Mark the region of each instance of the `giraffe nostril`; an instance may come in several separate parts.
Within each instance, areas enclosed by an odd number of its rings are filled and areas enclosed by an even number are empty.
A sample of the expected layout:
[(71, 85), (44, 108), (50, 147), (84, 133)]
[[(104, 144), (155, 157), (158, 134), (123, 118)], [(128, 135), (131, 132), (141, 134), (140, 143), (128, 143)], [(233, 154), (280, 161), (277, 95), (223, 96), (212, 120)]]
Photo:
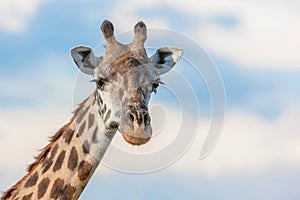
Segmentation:
[(132, 124), (136, 122), (138, 125), (139, 126), (143, 125), (141, 124), (148, 125), (150, 124), (150, 117), (147, 110), (141, 109), (137, 109), (139, 110), (128, 110), (126, 115), (127, 121), (128, 123), (132, 123)]
[(131, 113), (129, 113), (128, 116), (131, 122), (134, 122), (134, 118), (135, 119), (133, 114)]
[(149, 125), (150, 123), (150, 117), (148, 113), (147, 112), (144, 116), (144, 121), (145, 125)]

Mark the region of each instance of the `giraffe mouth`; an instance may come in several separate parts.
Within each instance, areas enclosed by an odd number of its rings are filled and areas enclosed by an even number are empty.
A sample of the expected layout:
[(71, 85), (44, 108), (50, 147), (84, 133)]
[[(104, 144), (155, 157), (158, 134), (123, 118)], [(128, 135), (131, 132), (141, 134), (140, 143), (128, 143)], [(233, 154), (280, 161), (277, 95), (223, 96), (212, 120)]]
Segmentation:
[(145, 144), (151, 139), (151, 135), (149, 136), (144, 135), (143, 133), (142, 137), (140, 134), (136, 136), (131, 135), (126, 133), (122, 133), (122, 135), (126, 142), (130, 144), (139, 146)]
[(152, 133), (152, 128), (150, 124), (146, 125), (142, 125), (140, 126), (136, 124), (121, 124), (118, 129), (121, 134), (126, 142), (133, 145), (142, 145), (147, 143), (151, 139)]
[(145, 126), (128, 126), (128, 123), (127, 125), (119, 127), (119, 131), (122, 135), (125, 141), (130, 144), (133, 145), (137, 145), (137, 146), (145, 144), (151, 139), (152, 133), (152, 128), (150, 124)]

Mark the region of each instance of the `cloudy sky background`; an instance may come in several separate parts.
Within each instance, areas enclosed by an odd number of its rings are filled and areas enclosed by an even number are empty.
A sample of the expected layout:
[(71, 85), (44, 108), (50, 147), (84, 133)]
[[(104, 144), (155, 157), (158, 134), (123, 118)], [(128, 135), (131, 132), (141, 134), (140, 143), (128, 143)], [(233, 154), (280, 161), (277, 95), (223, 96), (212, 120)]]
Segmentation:
[[(103, 39), (99, 31), (99, 27), (102, 21), (107, 18), (114, 22), (117, 33), (131, 30), (136, 21), (144, 20), (148, 27), (175, 30), (195, 41), (205, 49), (218, 68), (224, 82), (227, 98), (227, 112), (221, 138), (212, 153), (203, 160), (199, 160), (199, 154), (210, 120), (207, 108), (211, 107), (208, 94), (203, 81), (198, 84), (202, 95), (198, 96), (200, 111), (199, 127), (198, 134), (190, 148), (177, 162), (167, 168), (154, 173), (138, 175), (117, 172), (101, 165), (84, 192), (81, 199), (107, 198), (112, 199), (152, 199), (156, 198), (191, 199), (299, 199), (300, 161), (300, 137), (299, 133), (300, 107), (300, 38), (300, 2), (295, 0), (275, 1), (224, 0), (198, 1), (193, 0), (177, 1), (160, 0), (146, 1), (130, 0), (105, 2), (89, 0), (62, 1), (32, 0), (6, 0), (0, 2), (0, 112), (0, 190), (4, 191), (24, 175), (27, 164), (33, 161), (33, 155), (47, 143), (47, 138), (56, 132), (71, 116), (74, 83), (78, 72), (69, 55), (69, 49), (78, 45), (97, 46)], [(114, 145), (134, 153), (147, 152), (160, 148), (174, 138), (175, 127), (171, 125), (177, 123), (178, 110), (172, 106), (165, 106), (165, 117), (169, 120), (161, 134), (145, 147), (132, 148), (123, 144), (119, 134), (114, 140)], [(166, 83), (173, 87), (171, 75), (165, 75)], [(175, 68), (179, 70), (187, 65), (181, 60)], [(158, 98), (162, 88), (154, 98), (166, 105), (168, 101)], [(148, 164), (136, 160), (134, 165)], [(189, 116), (192, 122), (194, 116)]]

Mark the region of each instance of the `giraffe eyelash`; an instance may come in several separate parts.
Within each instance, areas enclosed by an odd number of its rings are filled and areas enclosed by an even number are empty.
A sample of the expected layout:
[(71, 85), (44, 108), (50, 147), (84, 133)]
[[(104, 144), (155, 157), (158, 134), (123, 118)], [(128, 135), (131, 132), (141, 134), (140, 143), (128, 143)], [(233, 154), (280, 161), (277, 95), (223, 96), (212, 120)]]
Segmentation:
[(107, 78), (100, 78), (98, 79), (93, 79), (89, 81), (92, 82), (97, 82), (101, 81), (105, 82), (109, 82)]
[(160, 80), (158, 80), (153, 83), (156, 83), (164, 85), (166, 84)]

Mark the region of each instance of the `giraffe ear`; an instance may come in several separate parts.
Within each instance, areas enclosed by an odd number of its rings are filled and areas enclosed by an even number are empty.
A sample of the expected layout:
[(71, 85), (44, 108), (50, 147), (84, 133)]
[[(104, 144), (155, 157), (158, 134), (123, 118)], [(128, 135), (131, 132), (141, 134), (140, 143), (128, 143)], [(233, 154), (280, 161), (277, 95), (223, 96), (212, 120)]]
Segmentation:
[(93, 75), (93, 72), (96, 67), (103, 61), (102, 56), (100, 57), (95, 56), (91, 48), (83, 46), (79, 46), (72, 49), (71, 50), (71, 55), (75, 63), (80, 70), (84, 73), (89, 75)]
[(158, 69), (160, 74), (163, 74), (171, 70), (174, 65), (178, 62), (183, 53), (183, 50), (178, 48), (172, 47), (163, 47), (165, 48), (161, 48), (157, 49), (156, 53), (150, 57), (151, 62), (154, 63), (156, 68)]

